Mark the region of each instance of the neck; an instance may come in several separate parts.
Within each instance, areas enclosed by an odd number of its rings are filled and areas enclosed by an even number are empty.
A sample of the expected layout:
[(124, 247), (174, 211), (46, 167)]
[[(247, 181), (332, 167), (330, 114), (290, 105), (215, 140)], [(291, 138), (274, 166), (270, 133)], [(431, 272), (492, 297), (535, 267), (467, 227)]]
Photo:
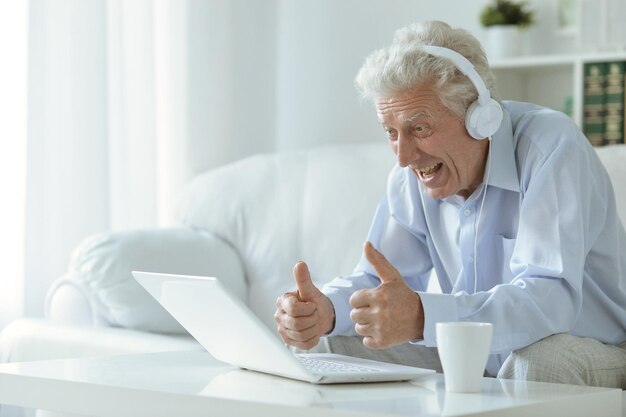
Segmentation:
[(480, 146), (480, 152), (476, 165), (478, 168), (475, 170), (476, 174), (468, 187), (462, 190), (457, 194), (466, 200), (470, 197), (473, 193), (485, 180), (484, 176), (490, 150), (490, 140), (482, 140), (477, 142), (477, 146)]

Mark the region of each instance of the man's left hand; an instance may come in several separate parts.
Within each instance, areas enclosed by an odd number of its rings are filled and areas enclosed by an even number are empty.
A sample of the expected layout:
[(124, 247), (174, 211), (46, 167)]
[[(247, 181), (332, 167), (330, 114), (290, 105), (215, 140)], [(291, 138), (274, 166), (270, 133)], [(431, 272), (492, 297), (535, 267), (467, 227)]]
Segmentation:
[(364, 249), (365, 256), (375, 269), (381, 281), (380, 286), (370, 289), (362, 289), (354, 292), (349, 301), (351, 307), (350, 318), (354, 321), (357, 334), (364, 336), (363, 344), (370, 349), (383, 349), (423, 337), (424, 315), (421, 301), (419, 295), (410, 289), (400, 274), (382, 254), (374, 248), (370, 242), (366, 242)]

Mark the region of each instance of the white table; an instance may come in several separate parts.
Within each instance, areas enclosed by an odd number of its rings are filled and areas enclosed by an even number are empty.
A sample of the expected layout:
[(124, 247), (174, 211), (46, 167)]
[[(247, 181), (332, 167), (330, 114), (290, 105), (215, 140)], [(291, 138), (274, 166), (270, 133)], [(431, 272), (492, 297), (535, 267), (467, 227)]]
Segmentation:
[(114, 417), (167, 416), (287, 416), (291, 417), (322, 416), (451, 416), (455, 415), (508, 416), (590, 416), (621, 417), (622, 390), (539, 383), (529, 383), (484, 378), (481, 394), (453, 394), (445, 392), (442, 375), (433, 375), (409, 382), (319, 386), (234, 368), (219, 362), (203, 351), (157, 353), (5, 364), (0, 364), (0, 403), (23, 407), (53, 410), (82, 415)]

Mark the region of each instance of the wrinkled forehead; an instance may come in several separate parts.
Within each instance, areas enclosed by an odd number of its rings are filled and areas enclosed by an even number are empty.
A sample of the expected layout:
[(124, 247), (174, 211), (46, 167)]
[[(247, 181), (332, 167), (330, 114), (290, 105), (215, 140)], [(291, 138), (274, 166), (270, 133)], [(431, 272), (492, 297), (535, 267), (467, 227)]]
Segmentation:
[(404, 124), (409, 123), (413, 123), (421, 119), (430, 119), (435, 118), (442, 114), (447, 112), (447, 108), (442, 104), (437, 95), (430, 89), (422, 89), (417, 91), (413, 91), (385, 98), (381, 97), (375, 99), (375, 104), (377, 115), (381, 123), (390, 120)]

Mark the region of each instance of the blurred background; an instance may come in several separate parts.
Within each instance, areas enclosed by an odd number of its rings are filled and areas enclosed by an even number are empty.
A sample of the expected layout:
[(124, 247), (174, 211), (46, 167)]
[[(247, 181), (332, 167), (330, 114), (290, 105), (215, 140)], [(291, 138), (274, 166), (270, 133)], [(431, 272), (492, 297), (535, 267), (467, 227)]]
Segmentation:
[[(86, 237), (96, 232), (173, 225), (176, 221), (177, 193), (192, 177), (204, 171), (253, 154), (319, 146), (332, 143), (384, 140), (370, 104), (361, 103), (353, 86), (353, 78), (368, 53), (389, 43), (396, 29), (414, 21), (437, 19), (468, 30), (486, 44), (489, 34), (479, 18), (488, 0), (0, 0), (0, 188), (3, 196), (0, 206), (0, 327), (19, 316), (43, 316), (45, 294), (51, 282), (65, 271), (71, 251)], [(594, 53), (623, 53), (626, 34), (622, 27), (626, 14), (620, 0), (530, 0), (526, 7), (533, 12), (533, 23), (523, 31), (516, 56), (502, 58), (514, 64), (498, 67), (503, 80), (515, 63), (548, 57)], [(563, 78), (557, 104), (575, 93), (571, 74), (554, 73), (555, 81)], [(552, 90), (541, 87), (549, 102)]]

